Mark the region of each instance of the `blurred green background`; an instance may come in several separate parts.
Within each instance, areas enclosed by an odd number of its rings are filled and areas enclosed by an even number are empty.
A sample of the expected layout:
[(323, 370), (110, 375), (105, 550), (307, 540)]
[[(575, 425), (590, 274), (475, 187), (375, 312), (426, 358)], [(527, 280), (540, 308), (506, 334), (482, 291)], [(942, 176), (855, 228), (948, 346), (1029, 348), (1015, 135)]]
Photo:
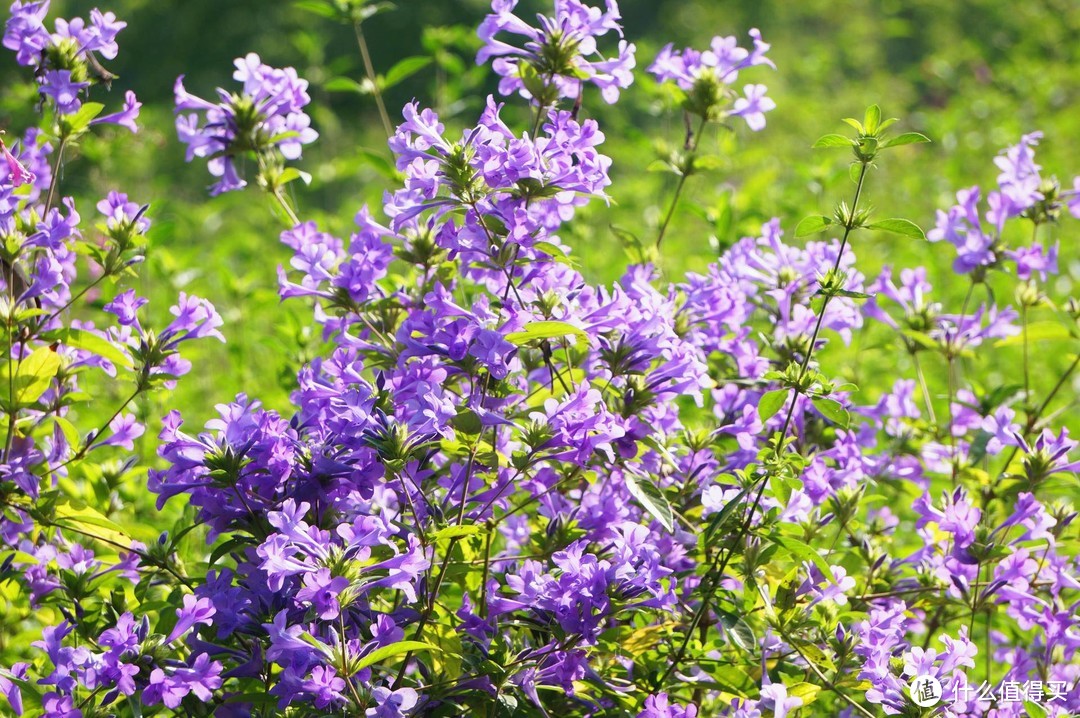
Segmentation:
[[(877, 217), (906, 216), (927, 229), (958, 188), (994, 181), (993, 155), (1024, 133), (1038, 128), (1047, 134), (1038, 156), (1046, 172), (1071, 185), (1073, 171), (1080, 169), (1080, 62), (1080, 5), (1073, 0), (940, 2), (928, 0), (826, 1), (623, 0), (626, 34), (639, 48), (636, 81), (614, 108), (588, 92), (583, 112), (600, 120), (614, 164), (611, 207), (596, 202), (563, 234), (590, 280), (617, 279), (628, 261), (612, 225), (651, 242), (674, 185), (673, 176), (646, 171), (661, 150), (682, 142), (682, 120), (644, 70), (664, 43), (705, 48), (713, 35), (736, 35), (745, 45), (749, 28), (760, 27), (778, 69), (758, 68), (745, 72), (739, 82), (765, 83), (777, 104), (763, 132), (711, 130), (702, 147), (722, 158), (715, 172), (692, 178), (665, 243), (662, 264), (666, 277), (703, 270), (721, 248), (779, 215), (789, 238), (804, 215), (825, 213), (852, 191), (844, 155), (809, 147), (823, 133), (844, 131), (839, 118), (858, 115), (873, 102), (935, 143), (890, 151), (866, 188)], [(209, 297), (223, 314), (228, 342), (189, 349), (195, 368), (174, 394), (140, 410), (150, 419), (165, 407), (178, 408), (199, 427), (217, 403), (244, 392), (284, 408), (298, 361), (317, 349), (306, 305), (278, 303), (275, 266), (288, 258), (277, 238), (282, 226), (256, 188), (208, 200), (205, 163), (186, 164), (172, 125), (172, 84), (183, 73), (189, 91), (209, 97), (216, 86), (231, 87), (232, 59), (256, 51), (268, 64), (294, 66), (311, 84), (313, 122), (322, 136), (297, 165), (314, 176), (310, 187), (293, 186), (300, 215), (344, 236), (363, 202), (377, 203), (389, 180), (385, 140), (371, 96), (338, 88), (364, 76), (353, 30), (287, 0), (103, 0), (99, 2), (54, 2), (51, 17), (86, 13), (94, 6), (112, 10), (129, 25), (119, 36), (121, 55), (107, 66), (120, 76), (105, 103), (119, 105), (124, 90), (133, 89), (145, 104), (139, 135), (109, 130), (103, 140), (88, 141), (66, 165), (62, 191), (76, 196), (84, 213), (111, 188), (151, 204), (151, 248), (137, 288), (152, 299), (152, 314), (163, 321), (178, 290)], [(391, 114), (410, 98), (437, 107), (454, 130), (473, 122), (494, 82), (474, 61), (476, 25), (490, 5), (480, 0), (402, 0), (396, 10), (373, 17), (364, 26), (379, 73), (407, 57), (434, 57), (434, 61), (385, 93)], [(944, 300), (958, 304), (968, 285), (950, 272), (953, 248), (881, 234), (858, 234), (854, 245), (861, 271), (870, 278), (884, 265), (926, 264)], [(904, 368), (893, 351), (870, 340), (844, 358), (836, 346), (822, 359), (838, 374), (889, 370), (869, 392), (882, 391)], [(16, 133), (30, 121), (28, 73), (4, 53), (0, 126)], [(1055, 294), (1069, 294), (1077, 260), (1067, 228)], [(985, 369), (987, 383), (1006, 373), (1006, 350)], [(523, 123), (527, 110), (512, 97), (507, 116)], [(550, 4), (525, 0), (517, 10), (523, 17)], [(1043, 383), (1054, 382), (1052, 355)], [(142, 446), (153, 453), (153, 426)]]

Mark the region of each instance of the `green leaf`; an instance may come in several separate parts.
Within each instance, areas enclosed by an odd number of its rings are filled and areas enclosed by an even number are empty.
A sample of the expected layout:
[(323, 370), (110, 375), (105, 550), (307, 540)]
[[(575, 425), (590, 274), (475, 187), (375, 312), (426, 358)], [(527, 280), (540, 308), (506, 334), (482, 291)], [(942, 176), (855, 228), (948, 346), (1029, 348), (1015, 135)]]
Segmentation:
[(60, 497), (56, 504), (53, 522), (62, 528), (70, 528), (90, 537), (111, 543), (126, 548), (130, 547), (132, 539), (122, 527), (82, 500)]
[(705, 538), (706, 544), (710, 543), (712, 538), (717, 531), (724, 526), (727, 521), (742, 504), (743, 500), (747, 497), (753, 485), (749, 485), (742, 488), (736, 496), (725, 504), (723, 508), (718, 512), (709, 516), (709, 523), (705, 532)]
[(476, 535), (483, 532), (483, 527), (479, 525), (474, 524), (472, 525), (453, 525), (444, 527), (438, 530), (432, 535), (431, 540), (435, 542), (444, 540), (462, 538)]
[(864, 134), (871, 135), (875, 135), (879, 128), (881, 120), (881, 111), (877, 104), (873, 104), (866, 109), (863, 123), (865, 130)]
[(652, 481), (645, 477), (636, 477), (631, 473), (627, 471), (624, 475), (627, 488), (631, 494), (640, 504), (670, 532), (674, 531), (674, 516), (670, 505), (665, 495)]
[(380, 83), (381, 89), (387, 89), (393, 87), (419, 71), (428, 65), (433, 61), (433, 57), (423, 56), (414, 56), (405, 58), (398, 62), (386, 72)]
[[(1066, 327), (1058, 322), (1050, 321), (1029, 322), (1026, 333), (1028, 342), (1047, 341), (1054, 341), (1071, 338), (1070, 333)], [(1024, 331), (1013, 336), (1007, 337), (995, 342), (995, 347), (1002, 347), (1023, 345), (1025, 340)]]
[(886, 148), (919, 143), (928, 143), (932, 141), (923, 134), (916, 132), (907, 132), (887, 140), (882, 144), (882, 148)]
[(112, 343), (94, 333), (79, 329), (67, 328), (58, 332), (50, 333), (47, 339), (52, 339), (68, 346), (87, 351), (107, 360), (118, 368), (132, 368), (133, 364), (132, 359), (127, 354)]
[(852, 147), (855, 143), (852, 139), (839, 134), (826, 134), (818, 139), (812, 146), (812, 148), (821, 148)]
[(789, 696), (795, 698), (799, 698), (803, 701), (802, 705), (805, 706), (815, 701), (822, 688), (814, 684), (806, 682), (801, 682), (788, 687), (787, 691)]
[(359, 94), (368, 94), (369, 90), (362, 84), (348, 77), (334, 77), (327, 81), (323, 86), (326, 91), (331, 92), (353, 92)]
[(801, 237), (817, 233), (823, 231), (835, 222), (830, 218), (825, 216), (808, 216), (799, 222), (795, 230), (795, 237)]
[(357, 153), (364, 162), (382, 176), (393, 181), (397, 181), (399, 177), (398, 171), (390, 160), (382, 153), (366, 148), (358, 148)]
[(329, 19), (336, 19), (338, 14), (333, 5), (325, 0), (296, 0), (293, 5), (300, 9), (305, 10)]
[(428, 643), (411, 640), (405, 640), (379, 648), (360, 659), (356, 666), (356, 672), (389, 658), (408, 653), (423, 651), (433, 652), (438, 651), (437, 647)]
[(80, 446), (80, 439), (79, 434), (75, 426), (66, 418), (54, 415), (53, 420), (60, 429), (68, 445), (76, 449)]
[(566, 322), (550, 320), (529, 322), (522, 331), (506, 334), (505, 339), (510, 343), (521, 346), (537, 340), (573, 336), (579, 339), (588, 339), (587, 334), (581, 329)]
[(767, 392), (763, 395), (758, 403), (757, 411), (760, 419), (763, 423), (776, 414), (787, 401), (790, 393), (790, 389), (785, 388)]
[(311, 184), (312, 176), (308, 173), (300, 170), (294, 167), (287, 167), (282, 171), (277, 180), (279, 186), (283, 186), (298, 179), (303, 181), (305, 185)]
[[(5, 409), (12, 410), (31, 405), (39, 399), (49, 387), (53, 379), (61, 367), (61, 360), (59, 355), (49, 347), (45, 346), (38, 349), (19, 362), (13, 374), (10, 398), (14, 400), (14, 407), (6, 406), (9, 398), (7, 391), (0, 391)], [(5, 364), (0, 367), (0, 379), (6, 384), (12, 368), (10, 364)]]
[(813, 547), (792, 537), (773, 534), (768, 537), (768, 539), (786, 549), (796, 557), (814, 563), (829, 582), (835, 584), (835, 580), (830, 566)]
[(84, 102), (77, 112), (67, 115), (62, 115), (60, 120), (61, 134), (68, 137), (80, 134), (88, 128), (92, 120), (96, 118), (102, 111), (104, 107), (103, 103), (91, 102)]
[(813, 405), (828, 419), (844, 428), (848, 427), (850, 420), (850, 416), (847, 410), (838, 402), (832, 399), (821, 397), (816, 397), (812, 399)]
[(726, 610), (716, 609), (721, 629), (726, 635), (730, 643), (745, 652), (750, 653), (757, 648), (757, 639), (751, 627), (743, 618)]
[(854, 128), (860, 135), (867, 134), (864, 129), (864, 125), (857, 120), (853, 118), (843, 118), (843, 122)]
[(913, 330), (901, 330), (902, 335), (910, 340), (914, 343), (927, 349), (936, 350), (940, 348), (939, 343), (932, 337), (926, 333)]
[(925, 234), (919, 226), (909, 220), (898, 218), (892, 218), (865, 225), (867, 229), (874, 230), (883, 230), (918, 239), (925, 239)]

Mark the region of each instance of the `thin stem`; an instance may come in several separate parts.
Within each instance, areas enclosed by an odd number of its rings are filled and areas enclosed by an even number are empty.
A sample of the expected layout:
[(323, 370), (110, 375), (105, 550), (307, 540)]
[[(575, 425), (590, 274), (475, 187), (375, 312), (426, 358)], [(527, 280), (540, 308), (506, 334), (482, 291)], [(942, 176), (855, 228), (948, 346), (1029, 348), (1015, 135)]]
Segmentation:
[(270, 193), (272, 198), (276, 201), (283, 210), (291, 223), (291, 227), (295, 227), (301, 223), (297, 214), (285, 196), (280, 187)]
[(917, 352), (912, 352), (912, 358), (917, 377), (930, 420), (936, 431), (937, 421), (927, 381), (919, 360)]
[(692, 171), (692, 162), (695, 156), (702, 135), (708, 119), (703, 117), (700, 123), (696, 135), (687, 138), (688, 160), (689, 164), (681, 173), (670, 205), (660, 227), (656, 241), (656, 247), (659, 248), (673, 217), (685, 184)]
[(388, 138), (393, 137), (393, 128), (383, 100), (366, 40), (361, 23), (357, 21), (354, 25), (355, 34), (365, 68), (366, 78), (370, 83), (383, 127)]
[(788, 643), (803, 659), (812, 671), (829, 689), (835, 693), (850, 706), (861, 714), (870, 718), (875, 718), (874, 714), (869, 711), (839, 688), (836, 684), (825, 676), (822, 672), (801, 650), (789, 637), (785, 636), (785, 639)]
[(66, 147), (67, 137), (60, 139), (54, 163), (45, 205), (44, 213), (47, 214), (52, 207), (56, 192), (59, 185), (59, 174), (63, 153)]
[(1028, 307), (1024, 303), (1021, 308), (1023, 349), (1023, 368), (1024, 390), (1024, 397), (1025, 405), (1028, 405), (1031, 397), (1030, 392), (1029, 353), (1028, 328)]
[[(763, 474), (755, 479), (758, 483), (755, 498), (749, 510), (744, 516), (739, 531), (722, 561), (717, 562), (706, 572), (706, 576), (712, 575), (715, 567), (716, 572), (708, 590), (693, 618), (680, 646), (664, 672), (654, 684), (654, 690), (659, 689), (674, 672), (684, 657), (694, 631), (707, 612), (717, 586), (738, 545), (749, 531), (750, 525), (763, 497), (767, 475)], [(796, 388), (792, 393), (792, 398), (776, 446), (776, 457), (781, 454), (794, 412), (802, 381), (809, 366), (830, 298), (827, 293), (824, 298), (821, 310), (818, 316), (809, 346), (800, 369)], [(863, 188), (868, 165), (864, 162), (861, 166), (849, 220), (846, 224), (840, 247), (833, 269), (834, 274), (838, 272), (854, 223), (854, 219)]]

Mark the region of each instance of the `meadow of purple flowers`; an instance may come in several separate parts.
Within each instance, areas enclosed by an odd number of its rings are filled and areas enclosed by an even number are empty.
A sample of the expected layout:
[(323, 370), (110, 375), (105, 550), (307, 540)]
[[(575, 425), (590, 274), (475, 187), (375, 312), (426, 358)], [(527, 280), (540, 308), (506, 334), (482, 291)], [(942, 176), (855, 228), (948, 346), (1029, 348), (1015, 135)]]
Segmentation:
[[(236, 59), (235, 86), (203, 100), (176, 80), (176, 130), (190, 160), (206, 159), (214, 195), (254, 185), (280, 205), (292, 260), (278, 271), (281, 298), (309, 303), (328, 350), (298, 370), (291, 414), (263, 409), (256, 394), (222, 398), (214, 418), (188, 432), (178, 411), (168, 411), (145, 485), (159, 505), (183, 501), (190, 523), (150, 544), (134, 541), (106, 509), (68, 498), (63, 482), (85, 470), (107, 471), (145, 430), (128, 406), (189, 373), (183, 342), (220, 336), (221, 318), (207, 301), (181, 294), (166, 328), (143, 327), (137, 291), (115, 285), (139, 266), (153, 214), (121, 192), (108, 192), (89, 225), (64, 195), (57, 169), (84, 135), (107, 123), (136, 130), (140, 104), (131, 92), (114, 115), (86, 94), (112, 78), (99, 59), (116, 58), (122, 23), (109, 12), (46, 24), (49, 3), (15, 1), (2, 42), (38, 79), (42, 122), (3, 150), (10, 170), (0, 183), (0, 223), (6, 362), (0, 370), (0, 408), (6, 428), (0, 483), (3, 580), (41, 637), (0, 673), (6, 712), (53, 718), (171, 715), (564, 716), (1067, 716), (1080, 712), (1080, 566), (1073, 504), (1078, 465), (1056, 407), (1071, 389), (1078, 356), (1047, 396), (1029, 388), (1029, 337), (1077, 333), (1080, 302), (1052, 294), (1060, 247), (1046, 238), (1057, 221), (1080, 216), (1080, 182), (1063, 188), (1036, 163), (1037, 132), (997, 155), (997, 186), (963, 188), (927, 234), (909, 220), (870, 216), (876, 169), (895, 147), (926, 142), (918, 132), (893, 133), (877, 107), (816, 145), (848, 152), (853, 190), (832, 215), (769, 221), (698, 272), (672, 278), (662, 271), (666, 223), (701, 161), (697, 140), (710, 128), (740, 123), (760, 131), (774, 105), (759, 80), (772, 65), (762, 36), (716, 37), (706, 50), (664, 48), (645, 70), (672, 87), (688, 125), (683, 151), (671, 161), (678, 189), (656, 237), (636, 239), (646, 257), (610, 287), (590, 284), (559, 235), (583, 205), (606, 202), (611, 163), (589, 103), (615, 103), (633, 84), (636, 46), (622, 37), (618, 5), (556, 0), (549, 15), (526, 19), (513, 0), (495, 0), (478, 33), (499, 87), (474, 125), (452, 132), (420, 101), (406, 105), (388, 144), (400, 179), (377, 208), (358, 207), (351, 237), (336, 237), (298, 215), (284, 188), (307, 177), (292, 164), (313, 141), (307, 81), (252, 54)], [(857, 270), (858, 236), (872, 230), (954, 246), (956, 275), (971, 289), (961, 307), (942, 307), (920, 266), (889, 269), (870, 279)], [(816, 352), (874, 323), (891, 329), (900, 363), (875, 404), (817, 360)], [(128, 397), (100, 426), (77, 424), (89, 375), (128, 387)], [(1025, 350), (1015, 384), (987, 387), (966, 369), (971, 360), (1012, 344)], [(189, 531), (207, 539), (201, 563), (179, 562), (175, 547)], [(1016, 289), (1008, 304), (984, 289), (991, 274), (1009, 274)], [(532, 124), (515, 128), (500, 116), (509, 101), (529, 105)], [(921, 705), (912, 686), (929, 677), (940, 686), (934, 704)], [(1060, 322), (1029, 323), (1027, 314), (1052, 302)], [(944, 365), (947, 386), (929, 386), (923, 366)], [(26, 626), (4, 626), (5, 645)]]

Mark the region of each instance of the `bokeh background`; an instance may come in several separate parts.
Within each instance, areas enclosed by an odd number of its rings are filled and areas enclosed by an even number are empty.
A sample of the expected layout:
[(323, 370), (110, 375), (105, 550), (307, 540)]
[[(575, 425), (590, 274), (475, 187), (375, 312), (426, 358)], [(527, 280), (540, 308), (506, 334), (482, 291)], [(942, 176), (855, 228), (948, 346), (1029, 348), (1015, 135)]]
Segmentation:
[[(858, 116), (873, 102), (934, 143), (891, 151), (867, 188), (877, 217), (904, 216), (929, 229), (958, 188), (994, 182), (993, 155), (1027, 131), (1042, 130), (1046, 136), (1038, 155), (1045, 172), (1069, 184), (1080, 167), (1080, 4), (1072, 0), (997, 1), (883, 0), (860, 2), (837, 0), (622, 0), (627, 36), (638, 47), (637, 80), (613, 109), (590, 93), (582, 112), (601, 121), (615, 165), (611, 207), (595, 202), (562, 237), (572, 247), (584, 275), (597, 281), (614, 281), (629, 262), (617, 229), (650, 241), (673, 189), (674, 177), (649, 170), (659, 154), (682, 141), (682, 118), (644, 71), (663, 43), (705, 47), (713, 35), (737, 35), (744, 44), (749, 28), (760, 27), (778, 69), (757, 68), (744, 74), (745, 82), (765, 83), (777, 104), (764, 131), (713, 129), (702, 145), (720, 159), (711, 174), (694, 177), (665, 242), (661, 269), (671, 279), (687, 271), (703, 271), (719, 250), (776, 215), (789, 235), (806, 214), (829, 214), (835, 202), (852, 194), (845, 155), (809, 147), (823, 133), (844, 131), (840, 117)], [(233, 58), (255, 51), (269, 64), (294, 66), (311, 84), (313, 121), (322, 136), (298, 165), (314, 178), (308, 188), (292, 183), (300, 215), (344, 236), (363, 202), (376, 203), (392, 180), (383, 131), (371, 97), (351, 89), (364, 75), (353, 30), (291, 0), (102, 0), (98, 3), (53, 1), (53, 15), (86, 14), (93, 5), (112, 10), (129, 24), (119, 37), (121, 55), (107, 66), (119, 75), (107, 102), (119, 104), (124, 90), (133, 89), (144, 103), (141, 133), (119, 139), (122, 152), (105, 151), (105, 142), (87, 141), (66, 167), (62, 192), (75, 195), (84, 213), (111, 188), (151, 204), (151, 249), (137, 286), (160, 319), (179, 290), (209, 297), (223, 313), (228, 344), (197, 347), (195, 370), (173, 394), (138, 408), (151, 425), (142, 449), (153, 453), (155, 417), (166, 407), (179, 409), (197, 426), (211, 416), (213, 405), (243, 391), (274, 407), (286, 406), (298, 362), (319, 349), (308, 309), (299, 302), (283, 305), (278, 302), (275, 266), (288, 260), (278, 237), (282, 224), (256, 189), (208, 200), (205, 164), (186, 165), (172, 125), (172, 82), (183, 73), (188, 90), (208, 97), (216, 86), (230, 87)], [(400, 0), (398, 7), (363, 24), (379, 73), (412, 56), (432, 60), (385, 94), (391, 114), (412, 98), (437, 108), (450, 128), (473, 123), (494, 83), (475, 63), (475, 27), (490, 5), (480, 0)], [(870, 278), (884, 265), (925, 265), (944, 300), (961, 298), (968, 286), (951, 272), (952, 248), (879, 233), (858, 235), (855, 245), (860, 270)], [(28, 122), (29, 77), (7, 52), (0, 56), (0, 127), (18, 133)], [(898, 363), (870, 339), (832, 368), (854, 376)], [(1062, 232), (1062, 274), (1055, 289), (1068, 293), (1077, 270), (1074, 237)], [(523, 121), (527, 110), (512, 98), (507, 116)], [(523, 0), (521, 9), (542, 9), (548, 4)], [(1003, 373), (1009, 354), (999, 353)]]

